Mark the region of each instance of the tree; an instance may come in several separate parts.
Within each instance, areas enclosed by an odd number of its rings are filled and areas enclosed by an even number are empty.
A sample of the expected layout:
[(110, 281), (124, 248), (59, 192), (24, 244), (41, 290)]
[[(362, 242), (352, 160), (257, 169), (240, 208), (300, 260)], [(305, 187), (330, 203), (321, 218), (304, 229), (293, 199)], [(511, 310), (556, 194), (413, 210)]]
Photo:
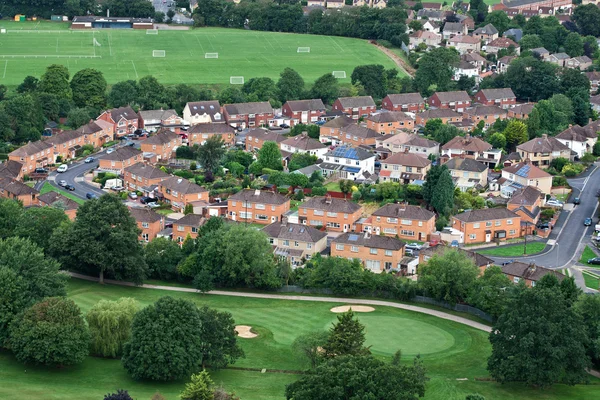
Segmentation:
[(297, 337), (292, 344), (292, 348), (301, 358), (309, 363), (311, 369), (316, 368), (323, 356), (323, 347), (327, 343), (329, 336), (328, 332), (320, 331), (315, 331), (302, 334)]
[(214, 383), (211, 379), (207, 371), (203, 370), (200, 373), (191, 375), (191, 382), (186, 384), (184, 389), (180, 396), (180, 400), (213, 400), (214, 396), (213, 389)]
[(320, 126), (312, 124), (307, 124), (297, 123), (290, 129), (289, 136), (296, 136), (305, 133), (307, 133), (309, 137), (313, 138), (318, 140), (320, 136)]
[(506, 300), (505, 290), (510, 287), (511, 283), (507, 276), (503, 273), (501, 267), (493, 266), (486, 269), (483, 275), (476, 280), (470, 290), (467, 302), (472, 305), (486, 312), (495, 317), (497, 317), (502, 313)]
[(166, 15), (168, 19), (167, 18), (167, 23), (171, 23), (175, 14), (174, 10), (170, 9), (169, 8)]
[(290, 171), (294, 171), (308, 166), (313, 165), (317, 162), (317, 157), (313, 155), (306, 153), (294, 153), (291, 158), (288, 167)]
[(532, 34), (527, 34), (523, 36), (519, 42), (519, 46), (521, 47), (521, 51), (524, 52), (524, 51), (536, 48), (543, 47), (543, 45), (542, 41), (539, 36), (540, 35)]
[(279, 98), (282, 103), (291, 100), (296, 100), (300, 99), (304, 91), (305, 83), (303, 79), (298, 72), (291, 68), (287, 67), (280, 74), (280, 78), (276, 85), (279, 92)]
[(24, 210), (19, 219), (15, 230), (14, 235), (29, 239), (38, 246), (43, 249), (48, 249), (53, 232), (63, 223), (69, 220), (64, 211), (56, 208), (46, 207), (42, 208), (29, 208)]
[(97, 356), (111, 358), (117, 358), (121, 356), (123, 352), (123, 347), (130, 337), (132, 323), (135, 316), (139, 309), (138, 303), (133, 298), (121, 298), (117, 301), (101, 300), (92, 307), (86, 315), (86, 320), (88, 324), (90, 332), (90, 354)]
[(586, 342), (586, 352), (592, 363), (597, 368), (600, 364), (600, 297), (594, 296), (582, 295), (578, 300), (575, 306), (578, 313), (582, 316), (584, 323), (584, 328), (588, 338), (588, 342)]
[(447, 166), (443, 165), (437, 165), (430, 168), (426, 175), (422, 193), (423, 195), (423, 199), (429, 204), (431, 204), (437, 185), (439, 178), (443, 171), (447, 171)]
[(492, 148), (501, 149), (505, 149), (507, 144), (507, 140), (503, 133), (499, 133), (501, 132), (496, 132), (489, 137), (487, 141), (494, 147)]
[(154, 19), (156, 23), (163, 23), (165, 20), (165, 13), (161, 12), (156, 12), (154, 16)]
[(60, 261), (65, 269), (79, 270), (88, 273), (99, 275), (101, 285), (106, 274), (118, 280), (131, 279), (137, 283), (141, 283), (146, 275), (146, 266), (143, 256), (143, 250), (138, 238), (139, 231), (135, 219), (130, 215), (129, 211), (120, 198), (114, 195), (105, 195), (97, 199), (88, 201), (78, 208), (76, 219), (73, 224), (61, 227), (55, 231), (51, 240), (50, 253)]
[(521, 121), (515, 119), (510, 121), (507, 127), (504, 131), (503, 134), (506, 140), (506, 144), (509, 149), (515, 149), (517, 145), (524, 143), (528, 140), (527, 125)]
[(105, 16), (110, 9), (110, 15), (117, 17), (146, 18), (154, 17), (155, 11), (154, 6), (146, 0), (109, 0), (102, 2), (102, 12)]
[(90, 121), (90, 113), (88, 109), (84, 108), (73, 108), (68, 112), (67, 119), (67, 123), (72, 129), (76, 129), (86, 124)]
[(532, 57), (520, 57), (512, 61), (509, 66), (506, 73), (502, 75), (505, 80), (505, 87), (510, 87), (518, 99), (526, 99), (529, 101), (537, 101), (549, 98), (558, 91), (559, 86), (556, 72), (557, 66), (551, 63), (538, 60)]
[(349, 355), (353, 356), (366, 355), (370, 354), (370, 349), (364, 346), (365, 339), (364, 325), (360, 323), (358, 319), (354, 319), (354, 314), (351, 310), (337, 316), (337, 322), (330, 328), (328, 340), (322, 348), (326, 357), (331, 358), (339, 356)]
[(144, 247), (144, 256), (148, 269), (148, 276), (154, 279), (165, 280), (171, 280), (178, 276), (177, 267), (183, 257), (181, 249), (177, 243), (171, 240), (160, 237), (154, 239)]
[(69, 83), (69, 73), (68, 68), (62, 65), (53, 64), (47, 67), (38, 84), (38, 90), (41, 92), (54, 94), (61, 98), (72, 100), (72, 90)]
[(2, 197), (0, 200), (0, 239), (5, 239), (14, 236), (14, 230), (18, 227), (21, 215), (23, 211), (22, 204), (18, 201)]
[(581, 315), (575, 310), (572, 288), (573, 282), (566, 282), (573, 278), (565, 278), (560, 285), (554, 275), (548, 274), (538, 281), (535, 287), (529, 289), (523, 285), (511, 291), (504, 311), (494, 325), (490, 334), (490, 342), (492, 346), (492, 353), (488, 360), (488, 370), (493, 378), (501, 383), (510, 382), (521, 382), (538, 387), (546, 387), (558, 382), (562, 382), (572, 385), (586, 380), (586, 370), (590, 365), (590, 361), (586, 354), (585, 344), (588, 340)]
[(10, 347), (16, 359), (23, 363), (59, 367), (78, 364), (82, 362), (88, 354), (89, 332), (78, 306), (70, 299), (59, 297), (50, 297), (32, 306), (14, 320), (10, 327)]
[(142, 109), (146, 109), (148, 110), (160, 107), (164, 102), (165, 92), (164, 86), (154, 77), (149, 75), (139, 79), (137, 86), (137, 101)]
[(247, 101), (268, 101), (277, 97), (277, 89), (275, 83), (271, 78), (265, 77), (260, 77), (258, 78), (252, 78), (244, 83), (242, 87), (242, 91), (246, 96)]
[(510, 21), (509, 17), (504, 11), (500, 10), (496, 10), (486, 15), (484, 23), (487, 24), (492, 24), (498, 31), (501, 36), (505, 31), (509, 29)]
[(465, 254), (454, 250), (448, 250), (441, 254), (437, 254), (430, 258), (424, 266), (420, 270), (419, 282), (427, 294), (438, 300), (445, 301), (453, 305), (461, 301), (466, 299), (470, 289), (477, 278), (479, 272), (472, 259)]
[(351, 81), (352, 85), (359, 84), (364, 88), (366, 94), (378, 98), (384, 98), (387, 94), (387, 77), (385, 73), (385, 69), (383, 65), (376, 64), (364, 65), (355, 67), (351, 75)]
[(418, 62), (418, 68), (415, 77), (415, 85), (418, 91), (425, 95), (429, 95), (436, 91), (446, 91), (450, 89), (454, 72), (454, 67), (457, 66), (460, 60), (458, 52), (452, 48), (438, 47), (424, 54)]
[(408, 27), (412, 30), (416, 32), (417, 31), (419, 31), (423, 29), (423, 25), (420, 21), (416, 20), (412, 20), (409, 24)]
[[(584, 99), (584, 97), (580, 95), (576, 95), (572, 97), (573, 117), (573, 122), (578, 125), (583, 126), (587, 125), (592, 113), (590, 106), (589, 100)], [(585, 97), (589, 96), (586, 92)]]
[(235, 322), (229, 312), (221, 312), (204, 306), (198, 310), (201, 323), (201, 328), (200, 335), (202, 339), (201, 347), (202, 357), (201, 364), (204, 369), (209, 366), (214, 369), (224, 368), (229, 364), (233, 364), (239, 357), (244, 357), (244, 353), (237, 341), (237, 334), (235, 330)]
[(28, 77), (25, 77), (22, 83), (17, 87), (16, 91), (21, 94), (26, 93), (33, 93), (37, 92), (37, 88), (39, 83), (39, 81), (36, 77), (30, 76), (26, 76)]
[(303, 400), (331, 400), (364, 399), (415, 400), (425, 395), (425, 384), (428, 379), (425, 375), (425, 370), (419, 358), (415, 358), (412, 366), (401, 365), (397, 362), (386, 363), (371, 356), (340, 356), (329, 360), (301, 376), (299, 380), (286, 386), (286, 399)]
[(77, 107), (92, 107), (100, 109), (106, 106), (106, 95), (107, 83), (102, 72), (95, 69), (85, 68), (75, 73), (70, 84), (73, 95), (73, 101)]
[(108, 394), (104, 396), (104, 400), (133, 400), (133, 399), (128, 393), (126, 390), (118, 389), (116, 393), (114, 393)]
[(442, 124), (438, 129), (433, 132), (432, 136), (433, 140), (437, 141), (441, 145), (445, 144), (451, 140), (455, 137), (460, 135), (460, 131), (456, 126), (452, 125)]
[(130, 339), (125, 345), (123, 351), (122, 364), (132, 378), (138, 380), (147, 379), (159, 381), (182, 379), (200, 370), (202, 357), (202, 338), (201, 334), (202, 326), (201, 320), (195, 304), (190, 301), (165, 296), (138, 312), (133, 319)]
[(229, 87), (219, 92), (218, 99), (221, 104), (229, 104), (246, 102), (246, 98), (244, 94), (239, 88)]
[(111, 90), (108, 96), (108, 100), (109, 104), (113, 107), (121, 107), (135, 104), (138, 98), (137, 91), (137, 83), (133, 80), (118, 82), (112, 86)]
[(573, 12), (572, 18), (583, 35), (590, 35), (596, 37), (600, 36), (600, 9), (593, 4), (588, 4), (586, 5), (581, 5), (575, 8)]
[(330, 73), (328, 73), (318, 78), (316, 81), (315, 81), (311, 90), (311, 96), (314, 98), (319, 98), (326, 104), (331, 104), (339, 95), (339, 87), (337, 79)]
[(12, 237), (4, 240), (0, 239), (0, 347), (3, 347), (9, 334), (8, 329), (15, 316), (38, 301), (46, 297), (61, 296), (66, 294), (65, 288), (68, 277), (63, 274), (59, 273), (60, 264), (53, 259), (44, 256), (43, 250), (34, 244), (30, 240), (16, 237)]
[(257, 161), (253, 163), (250, 167), (251, 172), (255, 174), (261, 174), (263, 169), (269, 169), (281, 171), (283, 169), (281, 152), (276, 142), (266, 141), (258, 152), (257, 157)]
[(200, 146), (198, 150), (197, 157), (199, 163), (203, 168), (205, 172), (205, 176), (212, 179), (212, 175), (220, 165), (220, 163), (226, 152), (225, 144), (222, 138), (216, 134), (207, 139), (205, 143)]
[(6, 136), (8, 131), (12, 140), (16, 143), (39, 140), (44, 126), (44, 116), (42, 108), (32, 95), (28, 94), (18, 94), (3, 101), (0, 105), (3, 125), (0, 129), (5, 131), (4, 135)]
[(567, 35), (564, 45), (565, 51), (569, 56), (574, 57), (578, 57), (584, 55), (584, 46), (582, 38), (577, 32), (572, 32)]
[(484, 396), (477, 394), (470, 394), (465, 397), (465, 400), (486, 400)]
[(453, 205), (454, 184), (450, 173), (447, 169), (441, 172), (437, 180), (437, 184), (433, 193), (431, 200), (431, 204), (436, 211), (440, 214), (449, 215)]

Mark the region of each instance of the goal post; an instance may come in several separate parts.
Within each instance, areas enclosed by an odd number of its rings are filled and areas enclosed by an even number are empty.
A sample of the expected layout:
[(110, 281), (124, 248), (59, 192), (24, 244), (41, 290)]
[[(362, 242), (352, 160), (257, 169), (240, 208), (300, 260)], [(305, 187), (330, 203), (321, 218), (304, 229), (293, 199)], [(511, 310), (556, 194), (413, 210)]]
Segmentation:
[(146, 32), (146, 34), (151, 35), (158, 35), (158, 29), (147, 29)]
[(335, 78), (346, 78), (346, 72), (344, 71), (333, 71), (332, 74)]
[(166, 57), (166, 51), (164, 50), (153, 50), (152, 56), (155, 57)]
[(219, 57), (218, 58), (218, 53), (205, 53), (205, 58), (208, 59), (218, 59)]
[(101, 47), (101, 45), (97, 40), (96, 38), (93, 38), (93, 46), (100, 47)]
[(230, 76), (230, 84), (244, 84), (244, 77), (242, 76)]
[(298, 47), (297, 49), (297, 53), (310, 53), (310, 47)]

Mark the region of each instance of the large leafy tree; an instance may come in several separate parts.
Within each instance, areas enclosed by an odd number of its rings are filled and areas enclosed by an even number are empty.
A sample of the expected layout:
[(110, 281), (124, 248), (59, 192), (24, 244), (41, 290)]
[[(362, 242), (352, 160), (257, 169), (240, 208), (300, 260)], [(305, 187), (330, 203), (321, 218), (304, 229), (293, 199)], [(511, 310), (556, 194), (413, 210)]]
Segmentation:
[(362, 85), (366, 94), (379, 98), (384, 98), (387, 94), (387, 77), (385, 73), (385, 69), (383, 65), (375, 64), (363, 65), (355, 67), (351, 75), (351, 82), (353, 85), (358, 84)]
[(242, 88), (242, 92), (246, 94), (247, 101), (268, 101), (272, 99), (276, 98), (277, 89), (275, 83), (271, 78), (265, 77), (259, 77), (255, 78), (252, 78), (245, 82)]
[(31, 94), (18, 94), (0, 103), (0, 115), (3, 125), (0, 129), (4, 137), (8, 137), (17, 143), (39, 140), (44, 126), (44, 115), (41, 106)]
[(423, 198), (427, 203), (431, 204), (436, 188), (439, 178), (443, 172), (448, 170), (446, 165), (439, 166), (434, 166), (430, 168), (426, 175), (422, 193), (423, 194)]
[(556, 75), (557, 65), (539, 60), (532, 57), (521, 57), (513, 60), (509, 66), (506, 74), (504, 74), (507, 86), (511, 87), (517, 98), (530, 101), (537, 101), (548, 98), (557, 92), (559, 87), (557, 73)]
[(27, 239), (13, 237), (0, 241), (0, 348), (8, 337), (8, 328), (16, 315), (35, 303), (46, 297), (65, 295), (67, 276), (59, 272), (60, 265), (54, 260), (44, 256), (43, 250)]
[(330, 328), (328, 340), (323, 346), (323, 350), (326, 357), (331, 358), (346, 355), (357, 356), (370, 354), (369, 348), (364, 347), (365, 339), (365, 326), (358, 321), (357, 317), (355, 320), (353, 311), (348, 311), (337, 316), (338, 321)]
[(139, 79), (137, 86), (137, 101), (142, 109), (154, 109), (163, 106), (165, 101), (165, 88), (154, 76), (148, 75)]
[(326, 104), (331, 104), (339, 95), (339, 85), (337, 80), (331, 73), (327, 73), (316, 80), (313, 85), (311, 91), (311, 96), (314, 98), (320, 98)]
[(472, 305), (486, 312), (497, 318), (503, 311), (506, 301), (506, 290), (512, 284), (509, 279), (502, 271), (500, 267), (494, 266), (486, 269), (482, 276), (476, 279), (469, 291), (467, 302)]
[(262, 148), (258, 152), (257, 156), (257, 160), (250, 167), (250, 171), (255, 174), (261, 174), (263, 169), (268, 169), (277, 170), (281, 171), (283, 169), (281, 152), (276, 142), (268, 141), (264, 142)]
[(323, 347), (327, 342), (329, 338), (329, 333), (324, 331), (315, 331), (302, 334), (295, 339), (292, 345), (292, 348), (299, 357), (309, 363), (310, 366), (313, 370), (317, 366), (323, 357)]
[(450, 214), (454, 203), (454, 183), (449, 171), (447, 169), (441, 171), (434, 191), (431, 200), (431, 204), (438, 213), (446, 216)]
[(78, 364), (82, 362), (88, 354), (89, 332), (79, 308), (71, 299), (59, 297), (51, 297), (33, 305), (17, 318), (10, 326), (10, 333), (9, 346), (16, 358), (22, 363), (58, 367)]
[(103, 14), (106, 14), (107, 10), (110, 10), (111, 16), (120, 17), (149, 18), (155, 16), (155, 10), (153, 4), (148, 2), (147, 0), (108, 0), (103, 2), (102, 1), (103, 10)]
[(119, 280), (130, 279), (140, 284), (146, 275), (146, 266), (143, 256), (142, 246), (138, 240), (139, 229), (135, 220), (119, 197), (112, 195), (105, 195), (97, 199), (88, 201), (79, 208), (74, 223), (67, 226), (62, 226), (56, 230), (51, 240), (50, 253), (62, 262), (63, 268), (81, 271), (99, 276), (100, 283), (103, 283), (105, 274)]
[(22, 205), (20, 202), (10, 199), (4, 198), (0, 198), (0, 239), (4, 239), (13, 236), (15, 230), (18, 226), (23, 209)]
[(148, 267), (148, 275), (153, 278), (164, 280), (173, 280), (177, 275), (177, 266), (183, 257), (181, 249), (177, 243), (171, 240), (164, 238), (156, 238), (144, 247), (144, 255), (146, 263)]
[(578, 57), (584, 55), (584, 44), (581, 35), (575, 32), (571, 32), (566, 37), (564, 45), (565, 51), (569, 56), (574, 57)]
[(108, 100), (109, 104), (113, 107), (121, 107), (136, 104), (138, 96), (137, 91), (137, 82), (133, 80), (128, 80), (126, 81), (118, 82), (112, 86), (108, 96)]
[(515, 149), (517, 145), (521, 144), (527, 141), (528, 139), (527, 125), (521, 121), (514, 119), (516, 120), (511, 120), (506, 128), (503, 132), (503, 134), (506, 140), (507, 147), (511, 149)]
[(510, 20), (507, 14), (502, 10), (497, 10), (487, 14), (485, 20), (485, 24), (492, 24), (498, 31), (501, 36), (505, 30), (509, 30)]
[(116, 301), (102, 300), (97, 303), (90, 309), (86, 315), (86, 320), (90, 330), (90, 351), (92, 355), (110, 358), (116, 358), (122, 355), (124, 344), (130, 339), (132, 322), (135, 315), (139, 309), (138, 303), (133, 298), (121, 298)]
[(201, 323), (201, 332), (202, 343), (201, 345), (202, 359), (201, 363), (203, 368), (210, 366), (212, 368), (224, 368), (229, 364), (233, 364), (239, 358), (244, 356), (244, 352), (237, 342), (237, 334), (235, 330), (235, 322), (231, 314), (227, 312), (221, 312), (205, 306), (198, 310)]
[(459, 63), (460, 59), (458, 52), (452, 48), (439, 47), (432, 50), (422, 56), (418, 63), (418, 68), (415, 77), (415, 84), (419, 92), (425, 95), (429, 95), (436, 91), (446, 91), (451, 88), (454, 68)]
[(213, 135), (207, 139), (205, 143), (198, 148), (197, 157), (198, 161), (208, 175), (214, 173), (219, 166), (226, 152), (226, 150), (223, 139), (217, 135)]
[(73, 95), (73, 101), (77, 107), (91, 107), (99, 109), (106, 106), (106, 95), (107, 83), (101, 71), (90, 68), (85, 68), (75, 73), (71, 80), (70, 84)]
[(53, 232), (62, 224), (67, 222), (68, 218), (62, 209), (47, 207), (41, 208), (27, 208), (21, 215), (14, 233), (17, 236), (30, 239), (34, 243), (43, 249), (48, 249)]
[(560, 284), (554, 275), (548, 274), (538, 281), (535, 287), (529, 289), (523, 286), (512, 292), (502, 313), (494, 325), (490, 334), (492, 353), (488, 360), (488, 370), (493, 378), (499, 382), (521, 382), (538, 387), (546, 387), (558, 382), (573, 384), (586, 380), (586, 370), (590, 365), (590, 360), (586, 353), (585, 343), (588, 339), (582, 317), (575, 309), (571, 278), (566, 278)]
[(600, 9), (594, 4), (588, 4), (584, 5), (581, 5), (575, 8), (572, 18), (583, 35), (589, 35), (597, 37), (600, 36)]
[(279, 92), (279, 98), (281, 102), (285, 102), (289, 100), (297, 100), (301, 98), (304, 91), (305, 83), (303, 79), (298, 72), (291, 68), (287, 67), (280, 74), (280, 78), (276, 85)]
[(586, 344), (587, 355), (591, 360), (594, 366), (596, 367), (600, 366), (600, 296), (588, 295), (582, 295), (578, 300), (576, 304), (576, 309), (582, 317), (584, 322), (584, 328), (588, 337), (588, 341)]
[(68, 68), (62, 65), (53, 64), (47, 67), (38, 84), (38, 90), (41, 92), (49, 93), (57, 95), (60, 99), (72, 99), (72, 90), (69, 81), (70, 74), (69, 73)]

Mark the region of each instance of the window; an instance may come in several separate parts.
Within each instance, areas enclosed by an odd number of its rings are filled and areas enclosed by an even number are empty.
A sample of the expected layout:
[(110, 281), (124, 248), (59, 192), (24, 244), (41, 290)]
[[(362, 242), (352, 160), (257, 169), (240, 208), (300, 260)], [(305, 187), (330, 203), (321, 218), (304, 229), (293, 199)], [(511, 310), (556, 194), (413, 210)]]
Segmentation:
[(398, 223), (398, 219), (396, 218), (387, 218), (387, 222), (389, 223), (393, 223), (394, 224)]
[(198, 233), (198, 229), (199, 231), (198, 227), (192, 227), (191, 230), (192, 233)]
[(273, 238), (269, 238), (269, 242), (270, 244), (274, 244), (274, 239)]
[(177, 228), (178, 232), (179, 230), (180, 232), (185, 230), (184, 226), (178, 225)]
[(252, 218), (252, 214), (253, 213), (249, 212), (239, 211), (240, 219), (250, 219)]
[(325, 213), (321, 210), (314, 210), (314, 215), (321, 216), (325, 215), (323, 214)]
[(412, 225), (412, 220), (407, 220), (403, 219), (402, 221), (401, 219), (401, 224), (404, 225)]
[(338, 250), (343, 251), (344, 249), (344, 245), (342, 244), (336, 244), (336, 250)]
[(327, 216), (330, 217), (337, 217), (337, 213), (335, 212), (327, 212)]
[(233, 205), (231, 206), (236, 206), (237, 202), (234, 200), (232, 200), (231, 204)]
[(393, 228), (384, 228), (383, 230), (384, 234), (390, 234), (395, 235), (397, 232), (397, 230)]
[(269, 219), (267, 215), (261, 214), (256, 214), (255, 218), (258, 220), (265, 221)]
[(511, 235), (515, 235), (516, 234), (516, 230), (510, 230), (509, 233)]
[(486, 221), (485, 225), (486, 227), (490, 227), (492, 226), (492, 222), (490, 221)]
[(393, 253), (392, 250), (385, 250), (385, 256), (392, 256)]
[(295, 247), (299, 247), (299, 242), (297, 241), (295, 241), (294, 244)]
[(520, 279), (519, 277), (514, 277), (513, 280), (514, 283), (519, 283)]
[(508, 219), (507, 222), (508, 225), (512, 225), (513, 223), (512, 219)]
[(404, 236), (408, 236), (412, 237), (416, 235), (415, 234), (414, 231), (406, 230), (401, 230), (401, 235)]
[(476, 239), (476, 234), (470, 234), (469, 237), (469, 239), (474, 240)]
[(423, 221), (418, 221), (418, 226), (421, 227), (423, 226)]
[(379, 251), (375, 248), (370, 248), (370, 254), (376, 255), (378, 252)]
[(495, 221), (495, 226), (501, 226), (501, 222), (502, 221), (499, 220)]
[(255, 204), (255, 209), (261, 210), (265, 210), (265, 208), (266, 208), (264, 204)]
[(340, 228), (340, 224), (336, 222), (327, 222), (327, 225), (326, 226), (330, 228)]
[(149, 223), (147, 222), (142, 222), (142, 228), (149, 228)]
[(356, 252), (356, 254), (359, 250), (358, 246), (351, 246), (351, 252)]
[(306, 246), (307, 249), (312, 249), (312, 243), (307, 243)]
[(312, 226), (321, 226), (323, 225), (322, 221), (318, 220), (310, 220), (310, 223), (308, 223)]
[(143, 235), (142, 233), (142, 238), (145, 242), (149, 242), (149, 234), (145, 233)]
[(480, 227), (480, 223), (474, 223), (473, 226), (474, 229), (479, 229)]
[(283, 246), (287, 246), (285, 247), (289, 246), (289, 240), (283, 240)]

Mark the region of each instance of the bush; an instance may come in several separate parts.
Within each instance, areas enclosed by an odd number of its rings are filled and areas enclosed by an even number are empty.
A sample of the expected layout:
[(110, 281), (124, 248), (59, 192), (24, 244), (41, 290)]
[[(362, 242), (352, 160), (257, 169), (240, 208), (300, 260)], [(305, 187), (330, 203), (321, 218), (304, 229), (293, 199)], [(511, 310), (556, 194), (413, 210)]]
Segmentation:
[(555, 210), (551, 208), (550, 209), (546, 209), (542, 210), (541, 214), (541, 218), (544, 220), (549, 220), (553, 218), (555, 214)]
[(593, 152), (591, 153), (595, 156), (600, 156), (600, 142), (596, 142), (593, 147)]
[(193, 163), (190, 163), (190, 169), (191, 171), (195, 171), (197, 168), (197, 164), (195, 162), (191, 162)]
[(186, 170), (185, 170), (181, 169), (183, 170), (178, 170), (173, 173), (173, 175), (175, 175), (181, 177), (185, 179), (191, 179), (195, 176), (193, 172)]
[(564, 186), (569, 187), (568, 183), (566, 178), (561, 176), (556, 176), (552, 178), (552, 185), (553, 187), (557, 187)]
[(326, 188), (323, 186), (316, 186), (312, 188), (312, 190), (311, 194), (314, 196), (324, 196), (327, 192), (327, 188)]
[(552, 160), (550, 164), (550, 167), (554, 168), (558, 171), (562, 171), (563, 167), (570, 163), (569, 160), (563, 157), (557, 157)]
[(585, 164), (590, 164), (596, 161), (596, 156), (590, 153), (585, 153), (580, 159), (581, 162)]

